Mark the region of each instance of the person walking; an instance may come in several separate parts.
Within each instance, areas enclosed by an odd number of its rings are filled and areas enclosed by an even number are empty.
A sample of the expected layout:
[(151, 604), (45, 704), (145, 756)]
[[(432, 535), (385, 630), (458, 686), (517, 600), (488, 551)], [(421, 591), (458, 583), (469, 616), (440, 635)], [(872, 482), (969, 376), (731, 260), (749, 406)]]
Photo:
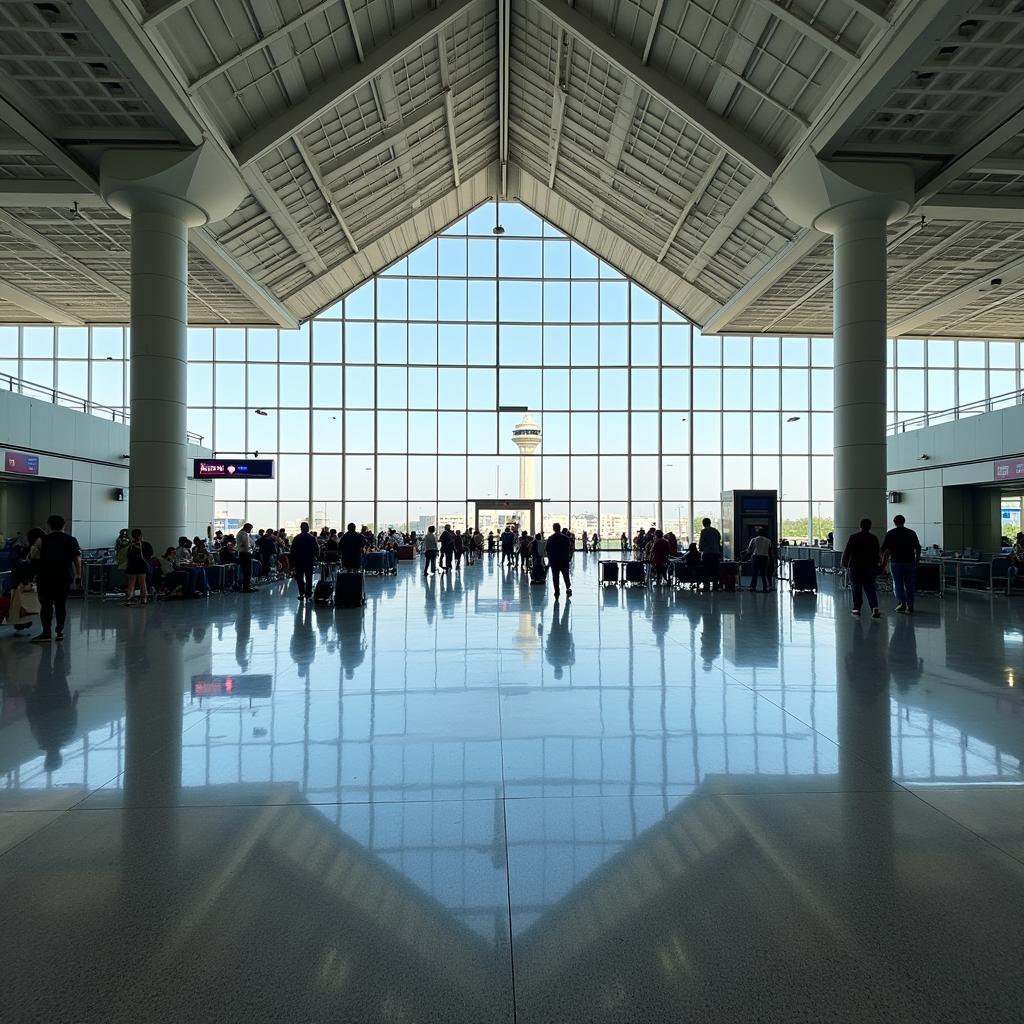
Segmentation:
[[(66, 617), (66, 600), (73, 579), (75, 587), (80, 585), (82, 572), (80, 546), (74, 537), (64, 532), (65, 520), (61, 515), (53, 514), (46, 520), (50, 531), (40, 540), (40, 553), (36, 565), (37, 588), (40, 601), (41, 633), (31, 640), (35, 643), (48, 643), (53, 639), (63, 642)], [(55, 633), (51, 633), (51, 627), (55, 615)]]
[(751, 561), (751, 584), (748, 589), (752, 592), (756, 591), (759, 577), (763, 582), (764, 593), (771, 589), (769, 581), (769, 571), (772, 554), (772, 544), (763, 527), (759, 526), (749, 544), (746, 552)]
[(547, 540), (545, 548), (547, 558), (551, 570), (555, 599), (560, 599), (560, 577), (564, 577), (567, 598), (571, 598), (572, 594), (569, 570), (571, 558), (571, 543), (567, 534), (562, 532), (560, 524), (554, 523), (552, 533)]
[(878, 570), (880, 553), (879, 540), (870, 532), (872, 521), (866, 518), (860, 521), (860, 531), (851, 535), (848, 540), (841, 559), (841, 565), (849, 571), (853, 600), (853, 616), (860, 616), (863, 597), (866, 596), (874, 618), (881, 618), (875, 583), (875, 578)]
[(454, 552), (454, 534), (451, 529), (447, 524), (443, 530), (439, 538), (440, 544), (441, 556), (440, 561), (442, 570), (446, 572), (450, 572), (452, 568), (452, 559)]
[(253, 543), (251, 537), (253, 527), (251, 523), (244, 523), (236, 538), (236, 544), (242, 583), (242, 591), (247, 592), (256, 592), (252, 584)]
[(453, 547), (455, 558), (455, 571), (461, 571), (463, 557), (465, 550), (465, 542), (461, 530), (456, 530), (453, 539)]
[(312, 599), (313, 595), (313, 573), (319, 557), (319, 545), (315, 537), (311, 535), (309, 524), (303, 521), (300, 525), (300, 531), (291, 542), (290, 551), (290, 563), (297, 583), (299, 600)]
[(719, 568), (721, 557), (722, 545), (720, 532), (712, 526), (710, 518), (704, 518), (698, 540), (698, 550), (701, 552), (705, 591), (710, 586), (713, 591), (718, 591), (720, 587), (719, 578)]
[(434, 525), (430, 525), (423, 539), (422, 546), (425, 560), (423, 576), (432, 575), (436, 575), (437, 569), (437, 560), (439, 547)]
[(892, 574), (894, 591), (897, 601), (896, 611), (905, 614), (913, 614), (914, 608), (916, 569), (921, 553), (921, 546), (917, 533), (905, 526), (905, 516), (898, 515), (893, 518), (894, 528), (887, 532), (881, 546), (881, 555), (883, 568), (888, 567)]

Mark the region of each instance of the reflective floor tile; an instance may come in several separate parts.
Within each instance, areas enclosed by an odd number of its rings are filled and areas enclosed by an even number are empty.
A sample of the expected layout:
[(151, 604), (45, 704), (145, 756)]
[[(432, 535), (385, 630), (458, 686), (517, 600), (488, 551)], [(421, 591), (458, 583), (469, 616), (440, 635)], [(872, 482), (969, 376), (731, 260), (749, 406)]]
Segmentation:
[(496, 803), (418, 804), (331, 808), (289, 807), (71, 811), (0, 858), (5, 930), (18, 938), (6, 948), (4, 1000), (24, 1020), (93, 1022), (210, 1020), (286, 1022), (414, 1020), (508, 1022), (513, 1020), (503, 817)]
[(0, 855), (52, 823), (62, 812), (58, 810), (31, 810), (29, 811), (0, 811)]
[(652, 797), (507, 801), (517, 1020), (528, 1024), (767, 1020), (898, 1021), (1016, 1020), (1024, 987), (1015, 965), (1021, 929), (1017, 908), (1024, 893), (1024, 867), (906, 792), (802, 795), (695, 797), (674, 804)]

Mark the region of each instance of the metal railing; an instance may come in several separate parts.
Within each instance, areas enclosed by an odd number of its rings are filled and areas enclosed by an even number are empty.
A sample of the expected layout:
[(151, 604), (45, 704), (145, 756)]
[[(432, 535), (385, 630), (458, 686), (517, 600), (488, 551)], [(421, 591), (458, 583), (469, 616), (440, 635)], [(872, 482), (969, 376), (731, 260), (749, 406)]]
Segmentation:
[[(6, 374), (0, 374), (0, 389), (44, 401), (91, 415), (128, 425), (130, 421), (130, 414), (126, 408), (106, 406), (65, 392)], [(188, 442), (201, 445), (203, 441), (203, 436), (187, 430), (186, 437)]]
[(949, 409), (927, 413), (920, 416), (888, 424), (887, 433), (892, 434), (901, 433), (961, 419), (1024, 404), (1024, 390), (1019, 390), (968, 403)]

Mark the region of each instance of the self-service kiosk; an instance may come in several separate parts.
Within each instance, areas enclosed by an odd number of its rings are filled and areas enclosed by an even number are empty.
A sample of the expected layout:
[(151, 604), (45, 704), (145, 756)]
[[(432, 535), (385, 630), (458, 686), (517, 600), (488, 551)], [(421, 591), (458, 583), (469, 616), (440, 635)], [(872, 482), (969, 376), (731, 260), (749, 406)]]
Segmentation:
[(728, 560), (738, 560), (743, 557), (751, 539), (755, 534), (758, 526), (762, 527), (774, 546), (778, 545), (778, 499), (776, 490), (732, 490), (722, 492), (722, 528), (724, 557)]

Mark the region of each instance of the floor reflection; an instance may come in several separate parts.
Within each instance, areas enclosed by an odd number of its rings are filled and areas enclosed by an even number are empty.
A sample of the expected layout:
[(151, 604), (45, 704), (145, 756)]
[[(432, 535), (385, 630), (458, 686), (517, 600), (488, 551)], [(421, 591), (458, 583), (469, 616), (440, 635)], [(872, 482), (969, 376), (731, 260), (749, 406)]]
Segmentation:
[[(131, 610), (91, 601), (73, 607), (66, 644), (40, 650), (4, 636), (0, 649), (3, 702), (0, 720), (0, 883), (11, 893), (12, 978), (52, 962), (53, 985), (14, 984), (12, 999), (36, 1016), (70, 1020), (56, 973), (72, 949), (97, 977), (118, 963), (130, 983), (112, 1011), (84, 981), (74, 1020), (113, 1020), (144, 992), (165, 1007), (194, 999), (204, 1019), (237, 1019), (249, 995), (251, 1019), (416, 1019), (511, 1020), (513, 979), (517, 1020), (746, 1019), (743, 1006), (759, 1005), (759, 1020), (788, 1019), (785, 1008), (845, 998), (841, 1020), (941, 1018), (961, 977), (991, 977), (1015, 945), (1014, 897), (1024, 895), (1024, 757), (1018, 684), (1024, 673), (1024, 607), (987, 600), (925, 598), (915, 618), (853, 619), (848, 594), (825, 583), (817, 598), (597, 587), (597, 559), (580, 559), (571, 602), (492, 562), (427, 579), (412, 571), (370, 579), (362, 612), (299, 604), (287, 588)], [(256, 933), (273, 937), (270, 949), (250, 950), (228, 992), (217, 991), (219, 949)], [(1006, 1019), (1007, 974), (979, 1003), (989, 1020)], [(954, 944), (971, 965), (952, 972)], [(937, 987), (919, 995), (931, 970)]]

